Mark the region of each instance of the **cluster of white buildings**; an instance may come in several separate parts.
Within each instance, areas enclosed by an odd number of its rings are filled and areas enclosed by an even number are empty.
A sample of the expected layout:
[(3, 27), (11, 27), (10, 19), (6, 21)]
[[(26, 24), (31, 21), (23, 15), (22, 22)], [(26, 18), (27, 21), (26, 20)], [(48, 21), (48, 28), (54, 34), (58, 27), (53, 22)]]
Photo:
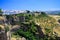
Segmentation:
[(15, 14), (22, 13), (26, 13), (28, 11), (24, 10), (2, 10), (3, 12), (3, 14), (9, 14), (7, 15), (11, 14)]
[[(4, 15), (7, 14), (7, 15), (11, 14), (15, 14), (24, 13), (28, 13), (26, 12), (30, 10), (2, 10)], [(38, 12), (42, 12), (40, 11), (30, 11), (30, 13)]]

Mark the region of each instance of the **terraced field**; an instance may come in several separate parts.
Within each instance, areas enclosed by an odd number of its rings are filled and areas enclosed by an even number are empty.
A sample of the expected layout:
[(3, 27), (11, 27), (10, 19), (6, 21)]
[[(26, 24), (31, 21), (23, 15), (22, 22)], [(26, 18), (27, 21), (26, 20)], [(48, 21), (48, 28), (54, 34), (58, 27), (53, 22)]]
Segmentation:
[(58, 15), (48, 15), (50, 16), (56, 19), (56, 20), (60, 19), (60, 16)]

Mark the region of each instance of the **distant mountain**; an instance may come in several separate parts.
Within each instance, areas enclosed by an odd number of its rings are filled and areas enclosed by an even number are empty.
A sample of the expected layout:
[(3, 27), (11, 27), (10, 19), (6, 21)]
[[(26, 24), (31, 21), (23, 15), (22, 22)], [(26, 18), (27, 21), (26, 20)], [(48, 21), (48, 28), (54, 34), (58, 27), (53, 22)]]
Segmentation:
[(47, 14), (56, 15), (60, 14), (60, 10), (56, 11), (46, 11)]

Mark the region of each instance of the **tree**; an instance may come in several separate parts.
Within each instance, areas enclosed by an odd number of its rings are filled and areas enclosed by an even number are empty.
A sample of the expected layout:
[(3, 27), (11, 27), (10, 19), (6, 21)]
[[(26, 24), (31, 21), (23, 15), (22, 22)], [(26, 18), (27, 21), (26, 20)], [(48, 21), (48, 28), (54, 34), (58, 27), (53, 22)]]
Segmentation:
[(0, 28), (0, 32), (2, 30), (1, 26)]
[(60, 24), (60, 19), (58, 21)]
[(35, 11), (35, 13), (41, 13), (39, 11)]
[(31, 13), (29, 12), (31, 11), (27, 10), (26, 9), (27, 13)]
[(9, 27), (7, 25), (5, 28), (5, 32), (8, 32), (9, 31)]
[(45, 12), (41, 12), (41, 16), (46, 17), (48, 16)]
[(2, 9), (0, 9), (0, 15), (2, 15), (3, 11), (2, 13)]
[(42, 15), (48, 15), (44, 12), (41, 12)]

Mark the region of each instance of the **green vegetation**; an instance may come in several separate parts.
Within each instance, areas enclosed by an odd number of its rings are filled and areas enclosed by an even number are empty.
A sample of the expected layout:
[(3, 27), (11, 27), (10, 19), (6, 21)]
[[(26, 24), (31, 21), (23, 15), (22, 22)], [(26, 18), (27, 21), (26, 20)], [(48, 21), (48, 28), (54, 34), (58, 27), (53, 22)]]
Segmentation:
[(0, 32), (2, 30), (1, 26), (0, 28)]
[[(33, 40), (37, 40), (33, 32), (37, 31), (36, 30), (34, 26), (35, 25), (25, 24), (23, 22), (22, 26), (23, 25), (22, 27), (23, 27), (24, 28), (22, 28), (21, 28), (14, 33), (12, 34), (17, 35), (27, 38), (25, 39)], [(23, 26), (28, 27), (25, 29), (23, 29), (25, 28)]]
[(2, 10), (3, 9), (0, 9), (0, 13), (3, 13)]
[(2, 13), (2, 9), (0, 9), (0, 15), (2, 15), (3, 11)]
[(5, 27), (5, 32), (8, 32), (9, 31), (9, 27), (7, 27), (9, 26)]
[(29, 40), (57, 40), (55, 35), (53, 33), (53, 28), (57, 26), (56, 20), (55, 19), (51, 17), (46, 14), (44, 13), (46, 12), (41, 12), (41, 14), (39, 13), (35, 13), (39, 15), (36, 16), (35, 14), (27, 14), (29, 13), (23, 14), (17, 14), (16, 16), (20, 17), (18, 16), (24, 16), (25, 17), (25, 21), (26, 22), (20, 23), (21, 28), (13, 33), (13, 35), (18, 35), (24, 37)]

